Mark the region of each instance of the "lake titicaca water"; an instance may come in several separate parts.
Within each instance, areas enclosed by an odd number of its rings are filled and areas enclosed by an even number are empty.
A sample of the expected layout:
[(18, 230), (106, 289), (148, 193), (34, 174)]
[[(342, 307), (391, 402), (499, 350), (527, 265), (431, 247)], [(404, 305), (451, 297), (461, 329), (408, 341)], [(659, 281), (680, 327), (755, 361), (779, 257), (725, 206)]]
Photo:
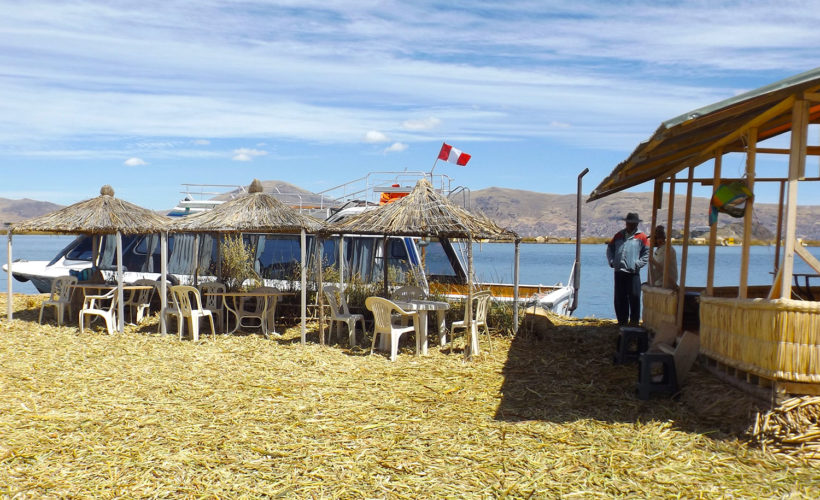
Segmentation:
[[(574, 315), (582, 317), (614, 318), (612, 302), (613, 274), (606, 261), (604, 244), (588, 245), (581, 245), (581, 283), (578, 308)], [(522, 244), (520, 251), (520, 279), (522, 284), (535, 284), (550, 285), (567, 282), (575, 255), (575, 246), (570, 244)], [(514, 263), (514, 245), (506, 243), (487, 243), (474, 246), (474, 261), (478, 281), (512, 283)], [(16, 236), (13, 240), (13, 259), (49, 260), (74, 238), (70, 236)], [(741, 254), (741, 247), (717, 247), (715, 281), (715, 286), (736, 286), (739, 282)], [(752, 246), (750, 252), (749, 285), (771, 285), (775, 246)], [(708, 252), (708, 246), (691, 246), (689, 250), (686, 281), (687, 286), (705, 286)], [(32, 284), (13, 281), (13, 290), (18, 293), (37, 293)], [(813, 272), (801, 259), (795, 258), (795, 272), (806, 273)], [(6, 245), (0, 245), (0, 262), (7, 263)], [(0, 281), (0, 291), (7, 291), (5, 275)], [(808, 248), (812, 254), (820, 259), (820, 248)], [(676, 246), (679, 264), (682, 249)]]

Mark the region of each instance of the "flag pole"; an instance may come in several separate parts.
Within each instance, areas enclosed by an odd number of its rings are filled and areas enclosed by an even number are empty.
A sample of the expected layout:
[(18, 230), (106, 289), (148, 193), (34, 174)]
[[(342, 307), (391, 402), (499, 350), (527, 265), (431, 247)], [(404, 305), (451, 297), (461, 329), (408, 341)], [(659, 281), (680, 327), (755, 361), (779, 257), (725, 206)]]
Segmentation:
[[(430, 177), (431, 185), (433, 182), (433, 172), (436, 166), (438, 161), (441, 154), (441, 151), (437, 156), (432, 168), (431, 169), (430, 173)], [(442, 144), (442, 149), (446, 143), (444, 141)]]

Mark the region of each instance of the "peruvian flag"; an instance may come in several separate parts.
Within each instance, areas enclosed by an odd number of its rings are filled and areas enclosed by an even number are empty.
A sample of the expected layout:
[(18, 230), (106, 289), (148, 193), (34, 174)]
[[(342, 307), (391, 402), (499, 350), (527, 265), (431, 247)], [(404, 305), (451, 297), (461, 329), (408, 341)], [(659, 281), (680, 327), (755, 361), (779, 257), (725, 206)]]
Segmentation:
[(443, 160), (462, 166), (465, 166), (471, 158), (471, 155), (465, 153), (445, 143), (444, 142), (437, 158)]

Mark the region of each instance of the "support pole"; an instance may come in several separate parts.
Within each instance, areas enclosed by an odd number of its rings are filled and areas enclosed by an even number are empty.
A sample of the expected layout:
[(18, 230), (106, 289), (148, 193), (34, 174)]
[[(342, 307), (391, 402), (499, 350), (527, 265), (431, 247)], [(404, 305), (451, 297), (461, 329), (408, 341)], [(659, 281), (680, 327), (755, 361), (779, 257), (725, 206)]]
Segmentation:
[[(706, 296), (713, 296), (714, 271), (716, 250), (717, 221), (710, 226), (709, 245), (709, 251), (707, 269), (707, 275)], [(713, 179), (713, 194), (719, 188), (721, 175), (722, 161), (723, 151), (719, 149), (715, 153)]]
[(306, 273), (307, 269), (306, 262), (306, 232), (303, 227), (300, 234), (300, 251), (301, 285), (300, 289), (301, 293), (301, 342), (304, 346), (306, 343), (306, 298), (307, 294), (306, 287)]
[(12, 277), (13, 273), (12, 264), (12, 232), (9, 228), (7, 235), (7, 267), (8, 271), (7, 276), (7, 322), (11, 322), (13, 318), (13, 304)]
[[(672, 181), (674, 182), (670, 182), (667, 221), (667, 243), (665, 251), (665, 263), (669, 263), (671, 256), (672, 234), (672, 226), (674, 213), (675, 197), (675, 177), (673, 174)], [(666, 264), (663, 273), (663, 288), (670, 288), (669, 275)]]
[[(654, 236), (657, 225), (657, 213), (661, 205), (662, 205), (663, 183), (661, 179), (656, 179), (654, 184), (653, 201), (651, 216), (651, 224), (649, 232), (649, 256), (650, 262), (654, 262), (654, 251), (655, 249)], [(654, 274), (652, 265), (648, 266), (647, 281), (651, 284), (655, 283), (657, 278)], [(671, 244), (671, 227), (669, 236), (670, 240), (669, 244)], [(663, 280), (663, 275), (661, 277)]]
[[(678, 294), (678, 298), (676, 322), (678, 332), (683, 332), (683, 319), (687, 265), (689, 241), (690, 237), (690, 228), (693, 187), (692, 181), (694, 174), (694, 166), (689, 168), (689, 178), (690, 182), (687, 185), (687, 190), (685, 206), (685, 217), (683, 235), (683, 244), (681, 260), (680, 283)], [(666, 244), (667, 256), (671, 255), (671, 242)], [(665, 265), (664, 276), (664, 281), (668, 280), (668, 272)], [(665, 263), (671, 262), (667, 259)]]
[(122, 333), (124, 329), (124, 303), (123, 280), (122, 253), (122, 235), (121, 231), (116, 231), (116, 242), (117, 264), (116, 268), (117, 290), (117, 329), (119, 333)]
[(785, 181), (781, 181), (780, 184), (776, 230), (775, 247), (775, 252), (773, 270), (773, 277), (776, 276), (780, 268), (780, 260), (783, 217), (785, 190)]
[(518, 331), (519, 317), (519, 301), (520, 259), (520, 239), (516, 239), (514, 243), (514, 274), (513, 281), (514, 279), (513, 298), (513, 332), (515, 335)]
[(808, 101), (799, 100), (794, 103), (792, 116), (791, 149), (789, 160), (789, 178), (787, 186), (787, 202), (786, 211), (783, 264), (781, 274), (782, 275), (780, 298), (791, 298), (791, 286), (793, 274), (797, 216), (797, 206), (798, 180), (805, 169), (805, 158), (808, 123), (808, 115), (809, 105)]
[[(746, 201), (744, 217), (744, 229), (741, 262), (739, 293), (739, 299), (745, 299), (748, 295), (748, 273), (750, 249), (752, 236), (753, 208), (753, 197)], [(758, 129), (753, 127), (748, 130), (747, 135), (746, 178), (746, 183), (750, 192), (754, 193), (754, 187), (756, 163), (756, 153), (758, 134)]]
[(160, 241), (161, 261), (160, 294), (160, 331), (163, 335), (167, 333), (166, 315), (167, 305), (167, 273), (168, 251), (168, 232), (162, 232)]

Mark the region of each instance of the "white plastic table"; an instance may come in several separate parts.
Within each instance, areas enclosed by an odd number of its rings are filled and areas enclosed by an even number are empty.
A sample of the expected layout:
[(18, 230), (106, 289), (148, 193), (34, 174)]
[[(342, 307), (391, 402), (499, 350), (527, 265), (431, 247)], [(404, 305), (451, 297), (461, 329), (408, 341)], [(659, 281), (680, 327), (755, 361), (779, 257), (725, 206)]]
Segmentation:
[(445, 330), (445, 312), (450, 307), (449, 303), (441, 301), (417, 300), (413, 300), (408, 302), (393, 301), (400, 307), (406, 311), (414, 311), (418, 312), (419, 318), (419, 333), (417, 341), (417, 350), (420, 349), (422, 354), (426, 355), (428, 351), (427, 328), (427, 315), (428, 311), (437, 311), (437, 330), (440, 340), (440, 345), (444, 346), (446, 341)]

